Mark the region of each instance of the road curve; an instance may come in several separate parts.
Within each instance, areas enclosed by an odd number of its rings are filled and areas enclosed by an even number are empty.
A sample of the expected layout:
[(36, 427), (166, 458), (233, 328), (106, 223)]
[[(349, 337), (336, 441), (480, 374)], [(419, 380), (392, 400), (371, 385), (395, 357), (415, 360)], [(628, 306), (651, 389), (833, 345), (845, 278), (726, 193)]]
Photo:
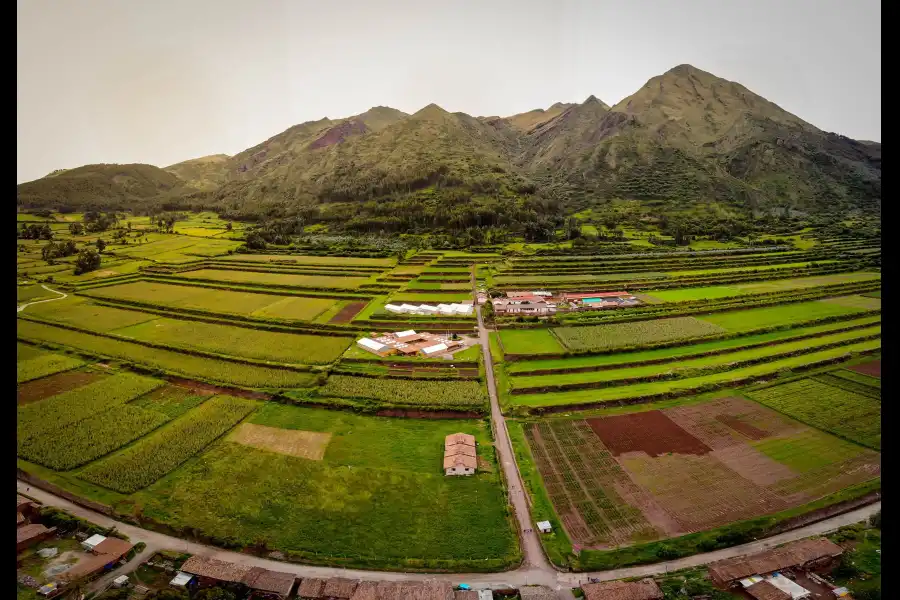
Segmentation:
[[(427, 580), (436, 579), (448, 581), (455, 584), (466, 583), (480, 587), (519, 586), (533, 584), (546, 585), (558, 590), (579, 585), (591, 578), (606, 580), (655, 575), (760, 551), (788, 542), (833, 531), (842, 526), (862, 521), (882, 509), (880, 501), (838, 516), (767, 538), (737, 546), (667, 562), (592, 573), (563, 573), (548, 567), (522, 567), (514, 571), (497, 573), (459, 574), (435, 574), (356, 570), (289, 563), (221, 549), (170, 536), (117, 521), (105, 515), (85, 508), (17, 479), (17, 491), (33, 498), (46, 505), (59, 508), (104, 527), (114, 526), (134, 543), (144, 542), (147, 546), (140, 556), (142, 560), (161, 549), (175, 550), (230, 562), (296, 574), (301, 577), (346, 577), (378, 581)], [(132, 560), (116, 574), (127, 573), (137, 568), (141, 560)]]
[(35, 301), (22, 304), (17, 306), (17, 312), (21, 312), (28, 306), (40, 303), (49, 302), (60, 300), (68, 297), (68, 294), (54, 290), (42, 284), (42, 288), (46, 290), (60, 295), (60, 296), (53, 298)]

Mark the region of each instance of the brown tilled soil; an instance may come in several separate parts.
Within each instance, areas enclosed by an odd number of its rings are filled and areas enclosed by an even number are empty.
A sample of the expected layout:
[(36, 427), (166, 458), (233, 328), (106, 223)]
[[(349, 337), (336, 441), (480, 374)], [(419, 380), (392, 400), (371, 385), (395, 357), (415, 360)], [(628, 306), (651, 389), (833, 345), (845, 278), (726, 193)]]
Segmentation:
[(870, 361), (849, 367), (848, 369), (856, 372), (862, 374), (878, 378), (881, 378), (881, 358), (876, 360)]
[(716, 419), (729, 427), (753, 440), (758, 440), (763, 439), (769, 436), (767, 432), (741, 420), (739, 417), (732, 415), (718, 415)]
[(313, 460), (322, 460), (329, 442), (332, 436), (331, 432), (326, 433), (285, 429), (249, 423), (241, 423), (229, 436), (229, 441), (277, 453)]
[(92, 371), (69, 371), (56, 374), (19, 385), (17, 389), (17, 404), (25, 404), (37, 401), (67, 391), (84, 386), (105, 377), (105, 374)]
[(366, 306), (367, 302), (351, 302), (345, 306), (334, 316), (327, 322), (340, 324), (349, 322)]
[(686, 431), (657, 409), (651, 411), (600, 418), (593, 418), (587, 420), (592, 429), (614, 456), (630, 452), (643, 452), (653, 457), (671, 453), (701, 455), (709, 453), (711, 449), (701, 441)]

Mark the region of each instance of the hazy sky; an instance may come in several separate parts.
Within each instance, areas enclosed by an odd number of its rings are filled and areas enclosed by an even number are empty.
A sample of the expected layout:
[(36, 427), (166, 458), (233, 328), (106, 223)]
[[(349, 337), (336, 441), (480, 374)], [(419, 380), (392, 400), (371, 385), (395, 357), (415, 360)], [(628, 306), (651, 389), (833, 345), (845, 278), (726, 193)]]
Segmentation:
[(683, 62), (740, 83), (820, 128), (860, 139), (881, 141), (880, 2), (872, 0), (584, 0), (442, 0), (314, 1), (290, 0), (19, 0), (17, 22), (17, 182), (39, 178), (51, 170), (101, 162), (143, 162), (161, 166), (212, 153), (234, 154), (303, 121), (353, 115), (379, 104), (413, 112), (433, 101), (448, 110), (480, 115), (509, 115), (562, 101), (581, 101), (592, 93), (611, 105), (637, 90), (649, 79)]

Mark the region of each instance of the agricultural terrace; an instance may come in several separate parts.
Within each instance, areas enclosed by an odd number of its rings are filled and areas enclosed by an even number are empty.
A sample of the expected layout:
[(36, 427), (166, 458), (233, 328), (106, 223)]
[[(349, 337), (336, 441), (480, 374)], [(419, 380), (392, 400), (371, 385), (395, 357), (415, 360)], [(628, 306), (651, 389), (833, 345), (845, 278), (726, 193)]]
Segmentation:
[(599, 550), (670, 538), (793, 509), (853, 486), (874, 480), (880, 476), (880, 454), (817, 430), (751, 401), (735, 396), (635, 412), (621, 412), (596, 417), (540, 420), (514, 424), (522, 428), (527, 445), (518, 455), (534, 465), (540, 478), (530, 480), (532, 494), (547, 493), (553, 509), (534, 518), (548, 517), (563, 528), (573, 544), (585, 549)]
[[(375, 417), (264, 402), (175, 385), (128, 373), (89, 368), (50, 376), (55, 379), (40, 387), (27, 383), (28, 402), (19, 404), (18, 431), (19, 467), (128, 515), (138, 505), (144, 508), (138, 517), (219, 542), (248, 547), (264, 544), (297, 560), (371, 568), (421, 568), (459, 570), (500, 570), (516, 563), (519, 558), (486, 422), (477, 420), (424, 420)], [(479, 473), (469, 478), (445, 478), (442, 468), (444, 437), (462, 431), (477, 436)]]
[(654, 300), (665, 302), (677, 302), (740, 296), (743, 295), (812, 288), (828, 285), (874, 281), (880, 280), (880, 273), (870, 272), (856, 272), (819, 276), (720, 286), (691, 287), (687, 288), (655, 290), (648, 290), (642, 293)]
[(198, 269), (177, 274), (176, 278), (188, 280), (212, 281), (288, 287), (325, 288), (339, 288), (354, 289), (372, 280), (366, 277), (343, 276), (338, 272), (327, 275), (307, 275), (230, 270), (224, 269)]

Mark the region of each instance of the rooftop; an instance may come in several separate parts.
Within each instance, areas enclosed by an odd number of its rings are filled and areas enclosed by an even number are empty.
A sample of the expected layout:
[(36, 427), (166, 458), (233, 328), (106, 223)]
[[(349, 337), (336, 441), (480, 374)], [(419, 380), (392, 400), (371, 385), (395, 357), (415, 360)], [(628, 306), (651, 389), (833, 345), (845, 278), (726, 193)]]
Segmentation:
[(714, 562), (709, 565), (709, 574), (712, 579), (721, 583), (726, 583), (753, 575), (770, 573), (789, 567), (801, 565), (824, 558), (840, 556), (843, 551), (841, 547), (824, 538), (815, 538), (789, 543), (782, 547), (751, 555)]
[(249, 567), (219, 560), (197, 556), (192, 556), (182, 565), (181, 570), (183, 572), (221, 581), (236, 583), (242, 583), (244, 579), (251, 569)]
[(286, 596), (290, 594), (296, 580), (296, 576), (292, 574), (282, 572), (272, 571), (258, 567), (254, 567), (244, 576), (243, 583), (252, 589), (279, 594), (279, 595)]
[(635, 582), (613, 581), (609, 582), (585, 584), (581, 586), (586, 600), (659, 600), (663, 599), (663, 593), (653, 579), (648, 578), (643, 580)]
[(751, 596), (757, 600), (791, 600), (791, 595), (779, 589), (766, 580), (762, 580), (744, 589)]
[(326, 582), (321, 595), (327, 598), (346, 599), (350, 598), (358, 585), (360, 581), (344, 578), (329, 578)]

